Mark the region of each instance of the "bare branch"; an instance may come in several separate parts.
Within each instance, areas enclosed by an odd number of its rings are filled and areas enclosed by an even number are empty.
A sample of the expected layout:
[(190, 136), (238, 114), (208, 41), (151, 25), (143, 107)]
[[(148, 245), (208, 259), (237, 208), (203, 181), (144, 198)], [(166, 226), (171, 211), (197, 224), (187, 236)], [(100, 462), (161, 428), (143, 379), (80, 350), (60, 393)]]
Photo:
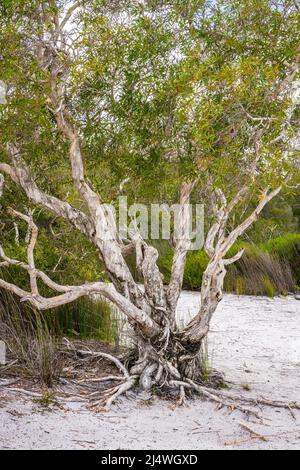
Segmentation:
[(292, 63), (290, 65), (287, 70), (285, 78), (281, 81), (275, 89), (275, 91), (271, 94), (270, 99), (270, 101), (276, 99), (289, 90), (290, 86), (299, 70), (300, 52), (300, 46), (298, 46), (295, 56)]
[(243, 186), (238, 192), (236, 195), (228, 205), (227, 210), (228, 214), (230, 214), (237, 205), (238, 204), (239, 204), (248, 193), (249, 191), (249, 187), (247, 186)]
[(137, 268), (143, 277), (144, 281), (145, 293), (148, 301), (153, 308), (162, 311), (166, 311), (166, 302), (162, 276), (157, 266), (158, 252), (156, 248), (148, 245), (143, 239), (139, 231), (137, 231), (132, 236), (132, 243), (134, 244), (136, 252), (136, 258)]
[(75, 11), (80, 7), (81, 3), (81, 1), (76, 1), (78, 2), (74, 2), (74, 3), (68, 10), (65, 15), (60, 24), (60, 30), (62, 31), (68, 22)]
[(129, 379), (130, 376), (128, 371), (124, 365), (115, 357), (107, 353), (102, 352), (98, 351), (95, 352), (93, 351), (79, 350), (75, 350), (77, 354), (78, 353), (84, 356), (101, 357), (110, 361), (114, 363), (119, 369), (123, 374), (126, 379)]
[(197, 181), (183, 183), (180, 189), (180, 205), (181, 205), (179, 221), (180, 225), (179, 229), (180, 237), (179, 239), (175, 240), (175, 250), (172, 265), (171, 276), (167, 292), (167, 298), (174, 318), (175, 316), (175, 312), (182, 285), (187, 253), (191, 246), (191, 242), (189, 237), (190, 217), (190, 211), (188, 205), (191, 193), (193, 190)]
[(38, 188), (32, 177), (31, 172), (22, 158), (17, 147), (13, 145), (9, 145), (10, 156), (13, 164), (13, 166), (4, 163), (0, 163), (0, 171), (2, 171), (11, 177), (13, 181), (23, 189), (27, 196), (34, 204), (39, 205), (59, 216), (70, 221), (72, 225), (91, 239), (94, 232), (94, 228), (93, 225), (89, 219), (84, 213), (73, 207), (68, 203), (49, 195)]
[(239, 260), (243, 255), (245, 250), (243, 249), (242, 249), (234, 256), (228, 259), (224, 259), (223, 262), (225, 266), (232, 264)]
[(207, 253), (209, 257), (212, 257), (214, 253), (215, 247), (214, 245), (217, 234), (219, 232), (220, 224), (219, 222), (215, 222), (210, 228), (206, 237), (204, 248), (205, 252)]
[(76, 286), (60, 286), (60, 290), (65, 292), (60, 295), (54, 297), (48, 298), (37, 296), (1, 279), (0, 280), (0, 287), (10, 291), (20, 297), (23, 302), (27, 301), (34, 307), (39, 310), (46, 310), (70, 303), (81, 297), (94, 294), (98, 294), (111, 301), (115, 305), (132, 321), (138, 324), (142, 332), (148, 337), (152, 337), (157, 334), (159, 331), (158, 325), (144, 312), (135, 306), (127, 299), (116, 291), (113, 285), (108, 285), (102, 282), (98, 282)]
[(11, 166), (7, 164), (3, 163), (0, 162), (0, 171), (1, 171), (6, 174), (10, 176), (13, 181), (17, 184), (20, 184), (17, 174), (14, 168)]
[[(21, 298), (21, 301), (28, 301), (36, 308), (40, 310), (44, 310), (57, 307), (72, 302), (80, 297), (98, 293), (115, 304), (132, 322), (137, 323), (146, 336), (151, 337), (158, 333), (158, 327), (154, 321), (143, 311), (135, 306), (131, 301), (116, 291), (113, 285), (108, 285), (102, 282), (98, 282), (76, 286), (59, 285), (53, 281), (43, 272), (35, 268), (34, 255), (34, 249), (38, 234), (38, 230), (31, 217), (25, 215), (13, 210), (9, 210), (13, 215), (18, 217), (27, 222), (31, 229), (31, 237), (27, 252), (28, 256), (28, 264), (11, 258), (5, 255), (3, 248), (0, 245), (0, 256), (4, 261), (0, 266), (4, 266), (15, 265), (29, 272), (31, 292), (27, 292), (8, 282), (0, 279), (0, 286), (12, 292)], [(45, 284), (52, 289), (61, 293), (60, 295), (49, 298), (45, 298), (39, 295), (37, 285), (37, 277), (42, 279)]]
[(224, 242), (220, 243), (219, 249), (220, 248), (218, 257), (223, 257), (233, 245), (239, 236), (240, 236), (256, 221), (259, 215), (267, 204), (281, 191), (282, 187), (280, 186), (274, 190), (269, 192), (269, 187), (264, 190), (259, 203), (256, 208), (251, 214), (248, 218), (247, 218), (237, 227), (230, 233)]
[(0, 172), (0, 197), (2, 197), (4, 188), (4, 178), (2, 174)]
[(217, 188), (212, 191), (210, 199), (211, 209), (213, 213), (216, 220), (214, 224), (210, 228), (207, 235), (205, 242), (204, 249), (208, 256), (213, 257), (215, 250), (215, 241), (218, 234), (218, 240), (224, 236), (226, 225), (228, 219), (229, 213), (227, 207), (227, 200), (223, 192), (220, 188)]
[(31, 215), (29, 216), (23, 214), (15, 210), (11, 209), (9, 211), (12, 215), (17, 217), (25, 221), (28, 225), (31, 231), (31, 236), (27, 251), (28, 263), (28, 271), (30, 279), (31, 292), (34, 296), (39, 294), (38, 290), (37, 281), (34, 258), (34, 249), (37, 241), (38, 233), (38, 229), (35, 223), (34, 223)]

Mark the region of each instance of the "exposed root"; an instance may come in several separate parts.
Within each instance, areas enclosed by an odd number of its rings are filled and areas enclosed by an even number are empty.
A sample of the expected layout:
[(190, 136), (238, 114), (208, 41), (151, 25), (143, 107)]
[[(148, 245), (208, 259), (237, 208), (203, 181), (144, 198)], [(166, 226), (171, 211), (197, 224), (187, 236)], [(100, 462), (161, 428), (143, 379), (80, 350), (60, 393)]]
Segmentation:
[[(162, 356), (156, 355), (151, 348), (142, 351), (139, 360), (135, 355), (134, 362), (128, 361), (128, 368), (116, 357), (107, 353), (75, 349), (68, 341), (68, 349), (79, 356), (86, 356), (103, 358), (111, 362), (121, 371), (123, 375), (109, 375), (97, 378), (85, 378), (76, 383), (91, 392), (91, 387), (82, 383), (96, 383), (108, 385), (111, 381), (111, 387), (106, 389), (100, 388), (90, 393), (86, 393), (84, 397), (71, 397), (67, 399), (60, 397), (64, 401), (69, 400), (90, 401), (90, 408), (96, 411), (108, 411), (117, 398), (136, 386), (149, 392), (152, 390), (159, 395), (168, 395), (171, 388), (173, 398), (178, 392), (174, 407), (181, 406), (186, 403), (186, 391), (194, 392), (217, 404), (218, 408), (227, 407), (232, 411), (238, 410), (248, 415), (252, 415), (259, 419), (262, 417), (252, 408), (260, 405), (290, 410), (289, 411), (295, 420), (294, 409), (300, 410), (300, 403), (296, 402), (289, 403), (277, 400), (270, 400), (263, 397), (256, 399), (237, 395), (204, 385), (201, 381), (201, 374), (197, 380), (192, 380), (185, 375), (183, 370), (180, 374), (175, 360), (175, 365)], [(7, 391), (13, 391), (37, 397), (42, 395), (11, 387)], [(221, 378), (220, 374), (214, 373), (215, 384), (219, 383)]]
[(249, 415), (253, 414), (256, 418), (261, 419), (261, 417), (257, 412), (242, 405), (242, 404), (255, 406), (259, 405), (285, 409), (289, 410), (294, 417), (293, 409), (300, 409), (300, 403), (295, 402), (291, 403), (288, 403), (276, 400), (270, 400), (263, 398), (255, 399), (247, 397), (246, 398), (217, 390), (212, 390), (198, 384), (187, 378), (186, 382), (184, 381), (171, 380), (169, 383), (171, 386), (183, 387), (190, 390), (194, 390), (201, 395), (219, 404), (220, 407), (225, 406), (232, 410), (237, 409)]
[(140, 385), (142, 389), (148, 391), (150, 390), (153, 383), (153, 379), (152, 377), (153, 375), (156, 371), (158, 366), (154, 362), (154, 364), (149, 365), (145, 368), (140, 377)]
[[(42, 399), (44, 395), (40, 393), (30, 391), (20, 388), (10, 388), (12, 387), (5, 389), (5, 391), (21, 394), (28, 396), (33, 398)], [(69, 397), (55, 397), (58, 399), (63, 402), (86, 402), (86, 397), (80, 396), (71, 396)]]
[(218, 403), (220, 408), (224, 406), (228, 407), (233, 411), (236, 409), (248, 415), (252, 415), (259, 419), (261, 419), (260, 415), (252, 409), (247, 408), (243, 406), (238, 403), (230, 402), (220, 398), (215, 394), (203, 387), (194, 383), (194, 382), (187, 378), (187, 382), (179, 381), (170, 381), (170, 385), (173, 386), (183, 387), (191, 390), (195, 390), (198, 393), (211, 401)]
[(179, 406), (183, 406), (185, 404), (186, 398), (185, 390), (184, 386), (180, 386), (180, 391), (179, 398), (177, 404)]
[(120, 385), (105, 392), (102, 399), (96, 403), (90, 406), (90, 410), (91, 409), (96, 412), (106, 411), (110, 411), (111, 407), (111, 406), (118, 397), (127, 392), (135, 385), (137, 378), (137, 376), (133, 376), (128, 380), (124, 383)]
[(104, 358), (114, 363), (124, 375), (125, 378), (127, 379), (131, 378), (130, 377), (129, 373), (125, 366), (121, 363), (121, 361), (114, 356), (111, 355), (107, 353), (100, 352), (96, 352), (81, 350), (77, 350), (77, 349), (73, 351), (77, 353), (77, 354), (85, 356), (100, 357)]
[(110, 375), (109, 376), (98, 378), (94, 378), (84, 379), (77, 382), (78, 384), (87, 383), (97, 383), (113, 381), (124, 381), (125, 379), (125, 377)]
[[(228, 392), (225, 393), (221, 391), (217, 390), (213, 392), (220, 397), (226, 399), (230, 399), (230, 400), (242, 402), (242, 403), (255, 406), (259, 405), (272, 407), (286, 409), (290, 411), (293, 409), (297, 409), (300, 410), (300, 402), (293, 402), (289, 403), (277, 400), (271, 400), (263, 398), (253, 398), (247, 397), (247, 398), (235, 395)], [(206, 390), (208, 388), (202, 387)]]
[[(163, 389), (166, 387), (179, 388), (179, 397), (174, 407), (183, 405), (186, 400), (186, 390), (194, 391), (209, 400), (217, 403), (219, 408), (226, 407), (232, 411), (238, 410), (248, 415), (252, 415), (261, 420), (260, 414), (247, 406), (257, 407), (259, 405), (288, 409), (292, 413), (292, 409), (300, 409), (300, 403), (287, 403), (279, 401), (274, 401), (263, 398), (258, 399), (246, 398), (216, 389), (209, 388), (193, 381), (187, 378), (182, 380), (178, 369), (169, 362), (159, 363), (153, 362), (148, 356), (144, 357), (133, 366), (129, 372), (125, 366), (117, 358), (106, 353), (76, 350), (78, 354), (103, 357), (114, 363), (124, 375), (124, 382), (103, 392), (99, 391), (97, 394), (101, 394), (101, 399), (97, 403), (92, 405), (91, 408), (100, 411), (105, 411), (109, 410), (113, 402), (121, 395), (125, 393), (132, 388), (137, 382), (143, 390), (150, 391), (153, 384)], [(94, 380), (101, 382), (117, 380), (122, 380), (122, 377), (108, 376), (109, 377)]]

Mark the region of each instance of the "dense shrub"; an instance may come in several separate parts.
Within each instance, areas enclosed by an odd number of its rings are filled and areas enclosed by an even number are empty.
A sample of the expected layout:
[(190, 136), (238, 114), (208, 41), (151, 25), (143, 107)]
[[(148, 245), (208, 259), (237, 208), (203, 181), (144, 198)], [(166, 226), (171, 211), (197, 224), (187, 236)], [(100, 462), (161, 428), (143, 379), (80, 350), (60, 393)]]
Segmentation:
[(50, 388), (57, 380), (61, 371), (62, 364), (58, 348), (58, 340), (43, 315), (34, 311), (27, 305), (20, 303), (10, 292), (0, 290), (0, 339), (4, 341), (7, 347), (8, 355), (17, 369), (27, 376), (37, 379)]
[(118, 345), (118, 328), (117, 317), (109, 304), (101, 299), (81, 298), (71, 304), (45, 312), (38, 312), (34, 310), (27, 303), (20, 303), (18, 298), (6, 291), (0, 290), (0, 339), (6, 343), (10, 360), (17, 361), (16, 367), (22, 371), (26, 376), (33, 377), (50, 387), (57, 381), (63, 365), (59, 349), (60, 339), (64, 336), (74, 337), (82, 339), (91, 338), (110, 344)]
[(295, 280), (298, 286), (300, 286), (300, 233), (292, 233), (279, 237), (275, 238), (267, 242), (262, 245), (262, 249), (268, 253), (272, 255), (276, 254), (282, 261), (288, 262), (290, 266)]
[(58, 337), (64, 335), (77, 337), (82, 339), (91, 338), (110, 344), (117, 343), (118, 328), (116, 316), (113, 311), (113, 307), (104, 300), (100, 299), (86, 297), (82, 297), (76, 301), (45, 313), (45, 317), (53, 330)]
[[(300, 286), (300, 234), (287, 234), (287, 235), (273, 239), (267, 242), (256, 245), (244, 242), (236, 243), (227, 256), (230, 257), (235, 255), (242, 248), (246, 249), (244, 255), (236, 264), (230, 266), (225, 281), (225, 290), (239, 294), (260, 295), (267, 295), (271, 297), (277, 294), (284, 294), (296, 290), (296, 285)], [(184, 289), (200, 289), (203, 273), (206, 268), (208, 261), (208, 256), (202, 251), (193, 251), (188, 253), (184, 276), (183, 285)], [(160, 250), (159, 266), (163, 273), (166, 283), (170, 277), (173, 255), (171, 249)]]
[(289, 292), (294, 290), (295, 284), (289, 263), (287, 261), (279, 259), (276, 253), (272, 255), (250, 245), (245, 247), (245, 252), (243, 256), (237, 263), (230, 266), (228, 273), (225, 279), (225, 290), (239, 294), (266, 295), (273, 298), (276, 294), (282, 294), (286, 295)]

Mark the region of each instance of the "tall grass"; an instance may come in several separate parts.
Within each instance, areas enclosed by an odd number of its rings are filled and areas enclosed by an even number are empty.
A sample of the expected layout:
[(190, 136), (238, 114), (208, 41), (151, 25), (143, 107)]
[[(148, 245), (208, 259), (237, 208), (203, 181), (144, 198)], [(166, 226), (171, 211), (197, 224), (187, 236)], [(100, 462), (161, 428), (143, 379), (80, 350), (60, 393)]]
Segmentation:
[(17, 361), (17, 367), (20, 368), (25, 375), (36, 378), (47, 386), (51, 388), (58, 378), (61, 371), (62, 366), (58, 349), (58, 344), (57, 340), (53, 335), (44, 317), (39, 313), (34, 311), (28, 306), (23, 305), (11, 294), (2, 290), (0, 293), (0, 339), (4, 341), (7, 347), (9, 356), (13, 359)]
[(22, 303), (9, 292), (0, 290), (0, 339), (5, 342), (10, 359), (17, 360), (17, 367), (24, 375), (37, 379), (48, 387), (52, 387), (61, 373), (62, 363), (59, 347), (62, 336), (76, 337), (81, 339), (92, 338), (110, 344), (118, 345), (118, 327), (117, 316), (110, 305), (102, 299), (82, 298), (72, 304), (66, 305), (52, 311), (40, 313), (34, 310), (26, 303)]
[(284, 236), (275, 238), (263, 244), (261, 248), (268, 253), (272, 255), (276, 254), (280, 260), (284, 262), (288, 262), (291, 268), (294, 278), (296, 282), (297, 286), (300, 286), (300, 233), (291, 233)]
[(281, 294), (285, 295), (294, 290), (295, 283), (289, 263), (285, 260), (280, 260), (277, 255), (271, 255), (256, 248), (246, 246), (244, 255), (235, 265), (231, 265), (225, 279), (225, 290), (229, 292), (233, 292), (237, 294), (260, 295), (265, 295), (269, 297), (273, 297)]
[[(278, 294), (286, 294), (289, 292), (295, 292), (300, 284), (300, 234), (287, 234), (256, 246), (256, 245), (244, 242), (237, 243), (228, 253), (228, 257), (232, 256), (238, 252), (241, 248), (245, 248), (245, 254), (238, 262), (230, 266), (225, 281), (225, 290), (231, 292), (239, 294), (258, 295), (265, 295), (272, 297)], [(192, 290), (196, 289), (200, 289), (203, 275), (208, 263), (208, 256), (202, 251), (194, 251), (188, 253), (183, 282), (183, 288)], [(164, 274), (165, 282), (169, 281), (171, 271), (173, 254), (171, 248), (166, 249), (160, 250), (159, 266)]]
[(45, 319), (56, 336), (74, 336), (83, 339), (92, 338), (110, 344), (117, 343), (118, 339), (118, 326), (116, 316), (112, 306), (104, 300), (100, 298), (82, 297), (76, 301), (45, 313)]

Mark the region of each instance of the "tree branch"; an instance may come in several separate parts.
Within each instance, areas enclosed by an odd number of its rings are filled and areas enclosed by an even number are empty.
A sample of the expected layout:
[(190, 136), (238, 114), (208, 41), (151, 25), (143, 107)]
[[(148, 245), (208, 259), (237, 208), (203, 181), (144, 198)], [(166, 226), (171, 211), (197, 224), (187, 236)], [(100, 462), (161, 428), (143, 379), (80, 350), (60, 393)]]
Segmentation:
[(219, 249), (218, 258), (221, 258), (226, 255), (226, 254), (236, 241), (238, 237), (242, 235), (257, 219), (259, 215), (267, 204), (270, 201), (277, 195), (278, 195), (282, 188), (282, 185), (274, 190), (269, 192), (269, 188), (266, 188), (263, 192), (261, 199), (255, 210), (251, 214), (248, 218), (247, 218), (228, 235), (224, 242), (220, 243)]
[(38, 229), (36, 225), (33, 221), (32, 216), (28, 216), (21, 213), (10, 208), (9, 213), (23, 220), (27, 223), (29, 228), (31, 232), (31, 236), (30, 241), (28, 245), (27, 251), (28, 265), (28, 271), (30, 279), (30, 283), (32, 295), (36, 296), (39, 294), (38, 290), (37, 281), (37, 277), (35, 268), (34, 253), (34, 249), (37, 241), (38, 233)]
[(190, 220), (190, 212), (189, 207), (190, 195), (194, 188), (197, 181), (183, 183), (180, 189), (180, 211), (179, 224), (180, 222), (179, 231), (180, 236), (175, 242), (175, 250), (172, 265), (171, 276), (167, 292), (167, 298), (173, 317), (175, 317), (175, 312), (182, 286), (187, 253), (191, 246), (191, 241), (189, 236)]
[[(115, 305), (133, 322), (138, 324), (142, 332), (148, 337), (152, 337), (159, 333), (159, 327), (148, 315), (123, 296), (117, 292), (113, 285), (100, 282), (91, 283), (78, 286), (66, 286), (58, 285), (49, 279), (47, 275), (36, 269), (35, 273), (50, 287), (63, 293), (60, 295), (49, 298), (46, 298), (39, 295), (35, 295), (1, 279), (0, 280), (0, 287), (10, 291), (20, 297), (22, 302), (29, 301), (31, 305), (39, 310), (45, 310), (55, 308), (72, 302), (83, 296), (88, 296), (94, 294), (98, 294), (110, 301)], [(28, 270), (29, 266), (24, 263), (15, 260), (11, 263), (8, 257), (4, 257), (6, 261), (6, 265), (13, 264), (17, 265)], [(3, 249), (0, 254), (3, 258)]]
[[(11, 214), (18, 217), (27, 222), (31, 230), (31, 238), (27, 249), (28, 263), (24, 263), (6, 256), (2, 247), (0, 245), (0, 256), (4, 261), (0, 266), (6, 266), (13, 265), (18, 266), (27, 271), (29, 275), (31, 292), (27, 292), (12, 284), (0, 279), (0, 287), (12, 292), (21, 298), (21, 301), (28, 301), (36, 308), (40, 310), (44, 310), (57, 307), (72, 302), (80, 297), (92, 294), (99, 294), (111, 301), (133, 322), (138, 324), (141, 330), (146, 336), (151, 337), (158, 333), (158, 326), (145, 312), (138, 308), (128, 299), (116, 291), (113, 285), (108, 285), (102, 282), (98, 282), (86, 284), (79, 286), (74, 286), (60, 285), (51, 280), (45, 273), (35, 268), (34, 255), (34, 249), (38, 234), (38, 230), (31, 217), (25, 215), (13, 210), (9, 210)], [(50, 298), (46, 298), (39, 295), (37, 284), (37, 277), (42, 279), (45, 284), (52, 289), (61, 293), (61, 295), (55, 296)]]
[(4, 163), (0, 163), (0, 171), (10, 176), (13, 181), (21, 187), (27, 196), (34, 204), (39, 205), (57, 215), (70, 221), (74, 227), (86, 235), (90, 240), (93, 238), (94, 230), (93, 224), (87, 216), (81, 211), (73, 207), (68, 203), (63, 201), (40, 190), (33, 179), (30, 171), (25, 162), (22, 158), (19, 149), (14, 145), (9, 145), (8, 148), (13, 166)]
[(81, 1), (77, 1), (69, 8), (65, 15), (60, 24), (60, 30), (62, 31), (70, 19), (72, 15), (76, 10), (76, 9), (80, 7), (81, 3)]

